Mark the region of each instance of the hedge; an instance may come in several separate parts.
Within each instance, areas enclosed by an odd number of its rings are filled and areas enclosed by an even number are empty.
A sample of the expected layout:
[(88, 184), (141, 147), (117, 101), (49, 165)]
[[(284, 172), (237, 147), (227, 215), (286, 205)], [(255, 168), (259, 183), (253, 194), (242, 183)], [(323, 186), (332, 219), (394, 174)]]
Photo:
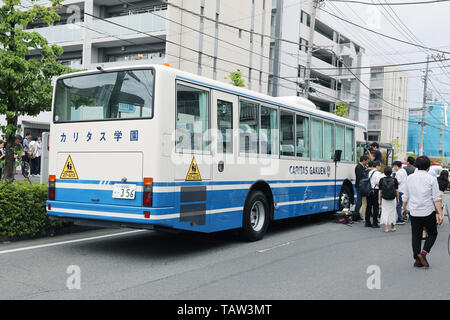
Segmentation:
[(2, 182), (0, 185), (0, 236), (6, 236), (10, 238), (33, 237), (47, 235), (54, 235), (56, 230), (64, 226), (63, 222), (57, 221), (53, 221), (49, 219), (46, 213), (47, 185), (43, 184), (30, 184), (26, 182), (16, 182), (12, 183)]

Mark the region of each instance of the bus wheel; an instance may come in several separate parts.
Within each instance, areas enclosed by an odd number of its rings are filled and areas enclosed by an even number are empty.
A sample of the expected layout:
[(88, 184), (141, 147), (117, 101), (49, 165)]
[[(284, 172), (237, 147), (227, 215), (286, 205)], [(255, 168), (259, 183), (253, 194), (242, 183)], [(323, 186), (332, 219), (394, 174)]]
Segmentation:
[(339, 199), (339, 211), (343, 210), (345, 208), (350, 208), (352, 202), (351, 201), (351, 194), (352, 194), (348, 187), (349, 186), (343, 186), (341, 190), (340, 196)]
[(243, 226), (241, 232), (244, 239), (248, 241), (256, 241), (262, 239), (266, 232), (268, 227), (269, 219), (269, 204), (266, 197), (263, 192), (259, 191), (253, 191), (250, 195), (244, 207), (243, 218)]

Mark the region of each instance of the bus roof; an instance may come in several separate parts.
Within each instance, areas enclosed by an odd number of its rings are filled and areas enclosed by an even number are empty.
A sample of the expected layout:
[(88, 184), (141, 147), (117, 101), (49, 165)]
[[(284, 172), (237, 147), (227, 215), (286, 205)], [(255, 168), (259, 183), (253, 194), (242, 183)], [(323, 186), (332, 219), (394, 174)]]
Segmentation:
[(353, 120), (338, 116), (330, 112), (315, 109), (314, 103), (307, 99), (299, 97), (273, 97), (243, 88), (235, 86), (205, 77), (197, 75), (168, 66), (155, 64), (150, 64), (148, 65), (124, 66), (122, 67), (100, 68), (77, 72), (60, 76), (56, 80), (68, 77), (112, 71), (129, 70), (138, 69), (153, 68), (159, 72), (165, 72), (170, 73), (180, 80), (190, 82), (219, 90), (237, 94), (245, 98), (255, 99), (266, 103), (273, 104), (291, 109), (295, 111), (299, 111), (331, 120), (350, 125), (357, 126), (367, 131), (366, 125)]

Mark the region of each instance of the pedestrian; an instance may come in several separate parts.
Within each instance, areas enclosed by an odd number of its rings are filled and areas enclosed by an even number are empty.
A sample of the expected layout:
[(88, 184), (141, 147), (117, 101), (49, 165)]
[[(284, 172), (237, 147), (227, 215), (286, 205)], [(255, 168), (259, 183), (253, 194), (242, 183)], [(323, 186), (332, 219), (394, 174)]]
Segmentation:
[(0, 140), (0, 181), (3, 177), (3, 171), (2, 171), (4, 166), (6, 153), (5, 146), (5, 142), (2, 140)]
[(410, 156), (407, 159), (407, 164), (405, 168), (404, 168), (408, 176), (416, 171), (416, 167), (414, 166), (415, 162), (415, 161), (414, 157)]
[[(437, 180), (428, 173), (431, 165), (430, 159), (426, 156), (420, 156), (415, 160), (415, 165), (419, 170), (408, 177), (403, 196), (403, 201), (402, 214), (406, 215), (406, 206), (409, 205), (412, 235), (412, 246), (414, 262), (414, 267), (430, 267), (426, 257), (430, 252), (437, 238), (437, 224), (441, 225), (443, 221), (441, 196)], [(425, 227), (428, 233), (422, 250), (422, 233)]]
[(360, 214), (360, 210), (362, 206), (363, 198), (361, 194), (359, 185), (361, 180), (366, 177), (367, 177), (366, 167), (369, 161), (369, 157), (365, 155), (364, 155), (360, 157), (360, 161), (355, 168), (355, 174), (356, 178), (355, 185), (357, 193), (357, 200), (355, 210), (358, 214)]
[(28, 147), (28, 152), (30, 159), (30, 175), (33, 176), (35, 175), (36, 159), (36, 139), (33, 139), (29, 142)]
[(35, 175), (40, 176), (41, 166), (41, 155), (42, 151), (41, 150), (42, 146), (41, 141), (41, 136), (38, 136), (36, 142), (36, 168)]
[(395, 225), (397, 220), (397, 215), (396, 206), (398, 202), (398, 184), (397, 179), (392, 176), (392, 168), (389, 166), (385, 166), (384, 173), (385, 177), (381, 178), (379, 184), (379, 190), (378, 195), (379, 203), (381, 206), (381, 213), (380, 224), (385, 224), (385, 232), (389, 232), (389, 226), (391, 226), (391, 231), (396, 231)]
[(24, 155), (24, 161), (28, 162), (30, 165), (31, 166), (30, 156), (29, 149), (29, 145), (32, 140), (32, 134), (29, 132), (27, 132), (25, 138), (22, 143)]
[(445, 191), (448, 189), (450, 183), (449, 182), (449, 172), (446, 170), (442, 170), (439, 177), (437, 178), (439, 189), (441, 192), (441, 196), (443, 196)]
[(399, 193), (398, 202), (396, 207), (397, 213), (397, 224), (405, 224), (406, 216), (405, 219), (402, 215), (402, 205), (403, 201), (402, 200), (403, 190), (406, 185), (406, 183), (408, 175), (406, 171), (402, 166), (402, 165), (401, 161), (394, 161), (393, 166), (395, 173), (394, 177), (397, 179), (398, 185), (398, 189)]
[[(383, 175), (380, 171), (381, 169), (381, 162), (375, 161), (368, 167), (372, 166), (373, 169), (369, 172), (369, 176), (371, 185), (371, 191), (367, 197), (367, 205), (365, 219), (366, 222), (365, 225), (367, 227), (379, 228), (378, 221), (379, 209), (378, 192), (379, 186), (379, 182)], [(371, 224), (371, 217), (373, 222)]]
[(370, 156), (372, 161), (379, 161), (381, 164), (382, 160), (382, 155), (380, 150), (379, 149), (379, 145), (377, 142), (373, 142), (371, 145), (371, 150), (369, 150), (369, 154)]

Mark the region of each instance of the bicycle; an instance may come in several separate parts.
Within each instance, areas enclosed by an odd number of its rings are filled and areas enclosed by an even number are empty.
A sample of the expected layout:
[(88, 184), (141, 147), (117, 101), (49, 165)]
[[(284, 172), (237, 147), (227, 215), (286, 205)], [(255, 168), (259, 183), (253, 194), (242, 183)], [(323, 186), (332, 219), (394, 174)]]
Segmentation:
[(31, 185), (31, 182), (29, 178), (30, 174), (30, 165), (28, 161), (26, 161), (25, 157), (21, 157), (20, 163), (21, 169), (22, 174), (24, 178), (24, 180), (27, 180)]

